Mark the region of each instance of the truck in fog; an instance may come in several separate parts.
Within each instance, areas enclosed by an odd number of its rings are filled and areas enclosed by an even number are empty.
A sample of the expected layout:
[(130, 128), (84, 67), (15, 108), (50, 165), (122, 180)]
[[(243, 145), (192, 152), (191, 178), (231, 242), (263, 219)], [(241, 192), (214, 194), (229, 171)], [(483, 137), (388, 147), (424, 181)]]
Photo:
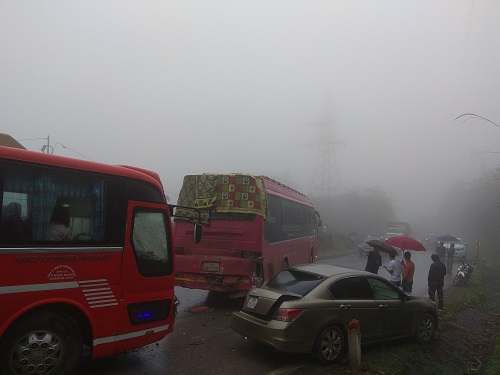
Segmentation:
[(399, 221), (395, 221), (391, 222), (388, 222), (386, 226), (386, 233), (391, 233), (398, 234), (404, 236), (412, 236), (411, 228), (409, 224), (410, 223)]

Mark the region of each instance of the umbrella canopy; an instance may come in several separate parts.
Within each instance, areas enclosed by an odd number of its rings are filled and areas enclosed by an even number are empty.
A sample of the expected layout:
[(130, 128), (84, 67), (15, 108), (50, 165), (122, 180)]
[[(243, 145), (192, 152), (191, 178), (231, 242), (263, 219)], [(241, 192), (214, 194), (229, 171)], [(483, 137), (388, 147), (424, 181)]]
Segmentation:
[(393, 252), (396, 256), (398, 251), (391, 246), (381, 240), (377, 239), (373, 239), (365, 242), (372, 247), (377, 248), (381, 251), (389, 254)]
[(445, 242), (455, 241), (459, 241), (458, 238), (455, 237), (451, 235), (447, 234), (445, 235), (440, 236), (436, 239), (438, 243), (442, 241)]
[(386, 240), (386, 244), (397, 247), (404, 250), (426, 251), (426, 250), (423, 244), (413, 238), (405, 236), (399, 236), (395, 237), (392, 237)]

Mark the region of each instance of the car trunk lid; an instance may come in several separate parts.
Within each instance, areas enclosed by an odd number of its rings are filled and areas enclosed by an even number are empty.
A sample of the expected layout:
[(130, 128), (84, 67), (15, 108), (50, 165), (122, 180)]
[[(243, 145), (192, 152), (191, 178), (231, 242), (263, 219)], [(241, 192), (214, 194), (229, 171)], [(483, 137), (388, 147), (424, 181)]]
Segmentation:
[(265, 319), (270, 320), (275, 311), (280, 307), (282, 303), (286, 301), (300, 299), (302, 296), (291, 293), (285, 293), (278, 291), (267, 289), (259, 289), (255, 288), (250, 290), (246, 297), (244, 305), (242, 310), (247, 313)]

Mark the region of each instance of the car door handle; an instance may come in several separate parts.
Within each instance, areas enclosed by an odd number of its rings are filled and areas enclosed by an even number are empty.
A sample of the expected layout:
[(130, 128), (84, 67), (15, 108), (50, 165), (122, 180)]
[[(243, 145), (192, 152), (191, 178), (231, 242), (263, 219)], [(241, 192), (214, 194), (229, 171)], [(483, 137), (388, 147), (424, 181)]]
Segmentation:
[(340, 307), (342, 309), (350, 309), (351, 305), (349, 304), (341, 304)]
[(379, 308), (386, 308), (389, 306), (386, 304), (383, 304), (379, 305)]

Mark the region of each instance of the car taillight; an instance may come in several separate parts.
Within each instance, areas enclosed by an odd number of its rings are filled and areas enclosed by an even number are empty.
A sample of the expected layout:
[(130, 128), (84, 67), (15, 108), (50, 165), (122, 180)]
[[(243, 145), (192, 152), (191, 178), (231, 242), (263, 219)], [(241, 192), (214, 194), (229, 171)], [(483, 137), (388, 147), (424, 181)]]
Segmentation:
[(305, 309), (285, 309), (279, 308), (281, 309), (278, 309), (273, 317), (273, 320), (281, 321), (286, 322), (290, 322), (294, 321), (297, 317), (301, 315), (304, 310)]

